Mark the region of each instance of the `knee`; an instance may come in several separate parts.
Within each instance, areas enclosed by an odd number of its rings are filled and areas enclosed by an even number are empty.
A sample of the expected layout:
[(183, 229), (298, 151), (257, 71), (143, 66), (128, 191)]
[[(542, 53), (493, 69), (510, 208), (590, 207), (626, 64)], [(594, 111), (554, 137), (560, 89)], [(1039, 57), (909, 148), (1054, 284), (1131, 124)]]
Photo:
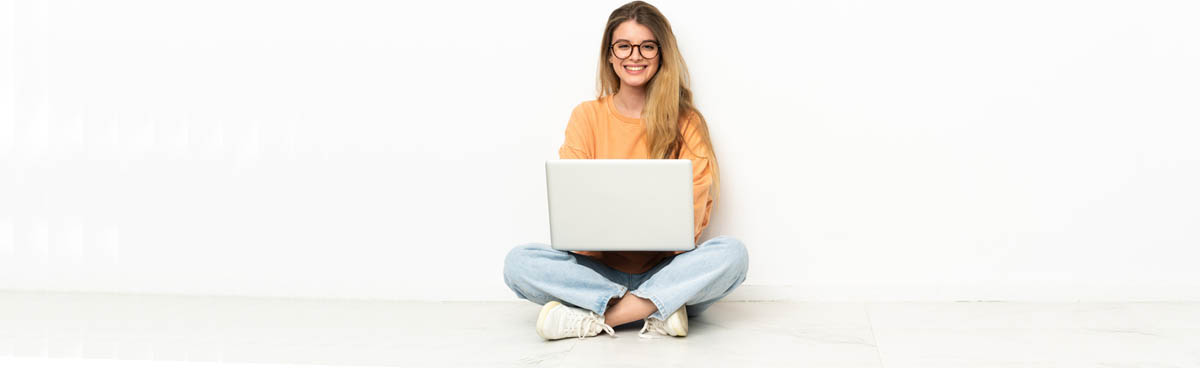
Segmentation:
[(524, 244), (519, 245), (510, 250), (505, 259), (504, 266), (504, 273), (507, 279), (522, 270), (530, 260), (554, 251), (547, 245), (535, 243)]
[(723, 259), (731, 269), (739, 270), (743, 272), (748, 269), (748, 251), (744, 244), (739, 240), (735, 238), (727, 236), (719, 236), (708, 241), (704, 246), (711, 246), (713, 251), (719, 254), (718, 258)]

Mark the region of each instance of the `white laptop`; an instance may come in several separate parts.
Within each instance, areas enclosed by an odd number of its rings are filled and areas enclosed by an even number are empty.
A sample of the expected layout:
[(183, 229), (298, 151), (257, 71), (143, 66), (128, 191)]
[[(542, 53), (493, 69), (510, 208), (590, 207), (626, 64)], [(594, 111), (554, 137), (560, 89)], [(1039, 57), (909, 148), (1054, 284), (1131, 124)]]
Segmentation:
[(693, 196), (691, 161), (686, 159), (629, 159), (621, 160), (601, 159), (583, 160), (550, 160), (546, 162), (547, 186), (552, 249), (568, 251), (681, 251), (694, 249)]

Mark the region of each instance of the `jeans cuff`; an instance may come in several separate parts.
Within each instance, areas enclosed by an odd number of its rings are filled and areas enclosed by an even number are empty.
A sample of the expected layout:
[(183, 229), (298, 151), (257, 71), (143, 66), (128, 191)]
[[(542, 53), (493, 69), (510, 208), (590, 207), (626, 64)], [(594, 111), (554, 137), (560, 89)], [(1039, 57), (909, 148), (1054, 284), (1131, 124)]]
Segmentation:
[(632, 291), (631, 293), (636, 296), (646, 299), (650, 300), (656, 307), (657, 311), (651, 314), (648, 318), (656, 318), (660, 320), (665, 320), (667, 311), (664, 311), (663, 305), (656, 297), (647, 295), (643, 295), (640, 291)]
[(609, 296), (601, 298), (598, 304), (598, 314), (602, 316), (604, 315), (609, 305), (609, 302), (614, 298), (619, 298), (623, 296), (627, 291), (627, 287), (620, 285), (616, 285), (618, 292), (614, 295)]

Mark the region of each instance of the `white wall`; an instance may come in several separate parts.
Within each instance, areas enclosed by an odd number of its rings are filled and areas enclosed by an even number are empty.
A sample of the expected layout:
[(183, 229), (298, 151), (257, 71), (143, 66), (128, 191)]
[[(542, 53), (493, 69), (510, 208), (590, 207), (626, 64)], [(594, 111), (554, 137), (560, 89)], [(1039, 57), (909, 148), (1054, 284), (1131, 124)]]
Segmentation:
[[(593, 96), (597, 49), (606, 16), (622, 2), (577, 2), (205, 1), (16, 1), (0, 4), (0, 288), (203, 294), (463, 300), (515, 298), (501, 282), (502, 258), (516, 243), (548, 241), (542, 162), (555, 157), (570, 109)], [(1189, 1), (1035, 1), (969, 2), (927, 1), (655, 2), (673, 23), (692, 72), (698, 104), (710, 122), (724, 174), (723, 200), (708, 233), (740, 236), (752, 254), (750, 276), (734, 298), (825, 300), (953, 300), (1200, 299), (1200, 193), (1200, 39), (1199, 6)]]

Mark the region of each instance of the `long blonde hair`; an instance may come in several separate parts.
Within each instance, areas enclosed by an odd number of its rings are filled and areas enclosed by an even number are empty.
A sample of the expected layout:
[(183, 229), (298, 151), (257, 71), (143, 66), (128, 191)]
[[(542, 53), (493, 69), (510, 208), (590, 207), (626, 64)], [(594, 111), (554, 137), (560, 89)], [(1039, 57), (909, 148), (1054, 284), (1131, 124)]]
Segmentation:
[[(704, 118), (693, 104), (688, 71), (669, 23), (657, 8), (642, 1), (633, 1), (614, 10), (607, 21), (600, 49), (598, 76), (598, 99), (616, 94), (620, 87), (620, 79), (609, 62), (613, 33), (620, 24), (632, 20), (649, 28), (656, 38), (660, 48), (658, 70), (647, 84), (647, 99), (641, 116), (646, 132), (647, 153), (650, 158), (667, 159), (679, 158), (682, 149), (687, 149), (695, 155), (709, 159), (713, 172), (712, 194), (714, 201), (714, 208), (720, 185), (720, 175), (710, 135)], [(694, 113), (698, 121), (695, 127), (700, 134), (702, 147), (708, 150), (708, 157), (700, 156), (684, 143), (680, 125)]]

